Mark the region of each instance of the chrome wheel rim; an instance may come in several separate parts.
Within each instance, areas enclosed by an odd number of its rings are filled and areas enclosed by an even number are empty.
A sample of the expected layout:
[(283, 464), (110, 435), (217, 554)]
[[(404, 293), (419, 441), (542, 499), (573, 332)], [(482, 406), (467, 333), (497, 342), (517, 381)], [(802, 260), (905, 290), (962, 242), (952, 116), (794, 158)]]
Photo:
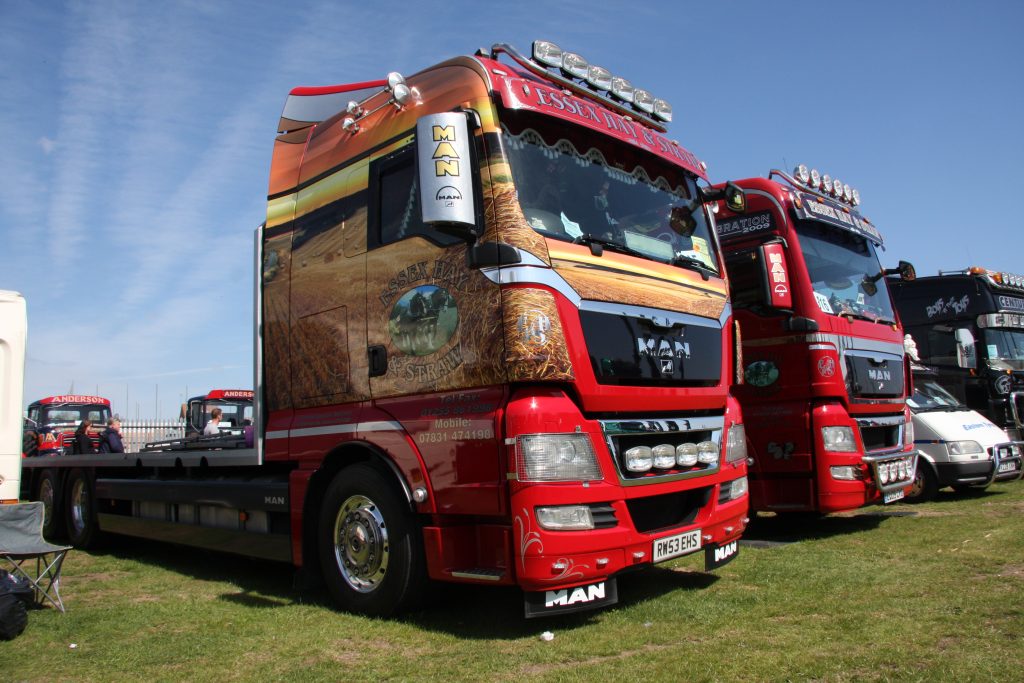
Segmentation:
[(917, 497), (922, 493), (924, 486), (924, 476), (920, 469), (921, 466), (919, 464), (908, 497), (913, 498)]
[(343, 578), (351, 588), (361, 593), (369, 593), (377, 589), (383, 580), (389, 562), (389, 542), (387, 525), (377, 505), (370, 499), (361, 495), (354, 495), (345, 500), (340, 507), (334, 524), (333, 537), (335, 559)]

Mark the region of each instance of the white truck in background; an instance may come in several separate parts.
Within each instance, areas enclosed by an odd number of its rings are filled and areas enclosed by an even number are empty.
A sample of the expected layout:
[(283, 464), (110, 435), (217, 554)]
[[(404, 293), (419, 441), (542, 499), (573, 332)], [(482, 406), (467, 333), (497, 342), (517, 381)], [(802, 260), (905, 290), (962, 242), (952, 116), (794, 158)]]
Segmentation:
[(27, 316), (25, 300), (20, 293), (0, 290), (0, 504), (17, 503), (19, 498), (22, 458), (22, 417), (24, 370), (27, 339)]

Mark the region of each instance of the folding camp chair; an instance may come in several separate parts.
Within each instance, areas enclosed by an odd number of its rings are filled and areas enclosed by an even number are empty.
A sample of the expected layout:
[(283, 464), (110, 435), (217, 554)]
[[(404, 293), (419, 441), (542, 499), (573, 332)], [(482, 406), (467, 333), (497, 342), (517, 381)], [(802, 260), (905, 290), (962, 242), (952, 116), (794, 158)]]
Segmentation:
[[(60, 576), (63, 560), (70, 546), (60, 546), (49, 543), (43, 537), (44, 506), (42, 502), (0, 505), (0, 557), (9, 565), (12, 574), (25, 577), (33, 586), (36, 602), (48, 601), (63, 613), (65, 609), (59, 591)], [(35, 572), (32, 571), (32, 560), (35, 560)]]

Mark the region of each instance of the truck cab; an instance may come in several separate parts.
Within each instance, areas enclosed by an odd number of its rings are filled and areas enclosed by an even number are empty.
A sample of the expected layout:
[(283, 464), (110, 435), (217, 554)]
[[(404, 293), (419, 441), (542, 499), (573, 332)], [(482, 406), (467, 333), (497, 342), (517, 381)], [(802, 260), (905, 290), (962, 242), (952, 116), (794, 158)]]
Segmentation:
[(88, 419), (93, 426), (89, 433), (94, 448), (99, 448), (100, 436), (111, 416), (111, 405), (108, 399), (98, 396), (69, 394), (48, 397), (35, 401), (29, 405), (24, 428), (24, 447), (26, 456), (47, 456), (72, 454), (76, 429), (83, 419)]
[(210, 419), (210, 415), (214, 408), (220, 408), (222, 412), (219, 426), (221, 430), (240, 430), (253, 423), (253, 404), (254, 392), (250, 390), (224, 389), (214, 389), (205, 394), (189, 398), (186, 404), (182, 406), (182, 418), (185, 422), (185, 438), (201, 435)]
[(912, 282), (894, 281), (890, 284), (901, 319), (917, 344), (922, 363), (936, 369), (937, 381), (962, 403), (985, 416), (1001, 428), (1014, 440), (1024, 440), (1024, 276), (975, 266), (963, 270), (922, 277)]
[[(905, 402), (911, 384), (901, 328), (883, 279), (886, 273), (877, 256), (883, 240), (877, 228), (859, 212), (860, 196), (847, 185), (800, 164), (792, 175), (774, 169), (767, 177), (735, 181), (746, 192), (748, 212), (740, 216), (722, 206), (716, 227), (725, 253), (736, 316), (742, 332), (743, 383), (734, 390), (744, 410), (752, 466), (751, 500), (754, 510), (823, 513), (854, 509), (873, 502), (898, 500), (914, 477), (915, 455), (910, 417)], [(899, 272), (912, 278), (912, 266), (902, 263)]]

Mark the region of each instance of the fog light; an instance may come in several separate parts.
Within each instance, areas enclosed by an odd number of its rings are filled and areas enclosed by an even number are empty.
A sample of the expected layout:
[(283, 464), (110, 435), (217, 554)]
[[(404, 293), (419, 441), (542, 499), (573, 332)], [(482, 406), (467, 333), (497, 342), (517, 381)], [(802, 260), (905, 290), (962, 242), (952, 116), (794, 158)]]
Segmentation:
[(676, 450), (674, 446), (667, 444), (661, 444), (652, 448), (653, 463), (653, 467), (660, 469), (668, 469), (674, 467), (676, 463)]
[(878, 466), (878, 471), (879, 481), (882, 485), (889, 483), (889, 472), (887, 464), (883, 463)]
[(709, 465), (718, 463), (719, 451), (718, 444), (711, 441), (702, 441), (697, 446), (698, 462)]
[(680, 466), (689, 467), (695, 466), (698, 461), (697, 444), (693, 443), (684, 443), (676, 446), (676, 454), (677, 462)]
[(631, 472), (646, 472), (650, 470), (653, 464), (653, 458), (652, 449), (647, 446), (636, 446), (629, 449), (624, 453), (625, 463), (627, 470)]
[(735, 500), (740, 498), (748, 493), (749, 486), (748, 485), (748, 480), (746, 476), (733, 480), (731, 483), (730, 499)]
[(538, 523), (542, 528), (550, 530), (588, 530), (594, 528), (593, 518), (589, 506), (583, 505), (572, 505), (568, 506), (540, 507), (535, 509), (536, 516)]
[(855, 480), (859, 478), (859, 470), (858, 466), (848, 465), (842, 466), (831, 466), (831, 475), (833, 479), (849, 481)]
[(902, 460), (900, 460), (897, 465), (897, 480), (902, 480), (906, 479), (906, 463)]

